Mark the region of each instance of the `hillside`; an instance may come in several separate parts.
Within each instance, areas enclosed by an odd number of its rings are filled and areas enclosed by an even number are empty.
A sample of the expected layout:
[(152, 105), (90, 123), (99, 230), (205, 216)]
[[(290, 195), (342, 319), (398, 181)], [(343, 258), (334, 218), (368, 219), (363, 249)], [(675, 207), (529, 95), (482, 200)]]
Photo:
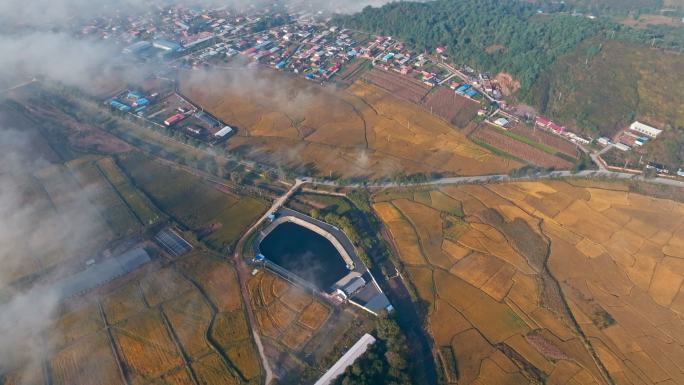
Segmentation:
[(656, 51), (646, 47), (615, 41), (599, 41), (593, 40), (581, 45), (574, 52), (559, 59), (547, 77), (543, 78), (538, 87), (547, 87), (543, 96), (542, 110), (554, 118), (567, 123), (573, 123), (591, 133), (610, 135), (636, 118), (646, 120), (663, 126), (684, 127), (684, 106), (680, 103), (684, 95), (684, 88), (675, 85), (682, 83), (684, 70), (684, 56), (678, 54)]
[[(562, 5), (534, 4), (528, 2), (487, 0), (479, 2), (465, 0), (447, 1), (440, 0), (426, 3), (401, 2), (388, 4), (379, 8), (366, 8), (363, 12), (349, 16), (338, 16), (337, 21), (343, 26), (394, 36), (420, 50), (431, 52), (438, 46), (446, 46), (449, 58), (454, 64), (471, 66), (480, 71), (499, 72), (505, 71), (520, 83), (520, 88), (509, 101), (533, 105), (539, 112), (590, 136), (612, 135), (636, 118), (667, 129), (662, 144), (651, 146), (648, 156), (658, 153), (658, 159), (677, 167), (684, 157), (678, 128), (684, 127), (684, 109), (681, 102), (684, 91), (684, 29), (677, 18), (658, 15), (659, 7), (678, 7), (677, 2), (638, 0), (619, 2), (612, 0), (579, 0)], [(593, 8), (607, 10), (597, 14), (616, 18), (601, 17), (594, 19), (570, 15), (574, 8), (588, 12)], [(680, 11), (675, 10), (668, 13), (673, 15)]]
[(447, 46), (448, 55), (458, 64), (467, 64), (476, 68), (493, 72), (505, 71), (513, 75), (522, 84), (520, 93), (525, 94), (543, 71), (549, 68), (557, 57), (572, 50), (583, 40), (598, 33), (604, 28), (604, 22), (560, 14), (548, 15), (538, 15), (535, 5), (526, 2), (485, 0), (476, 2), (465, 0), (446, 1), (441, 0), (427, 3), (399, 2), (391, 3), (379, 8), (366, 8), (360, 13), (350, 16), (338, 16), (337, 22), (346, 27), (395, 36), (420, 50), (424, 49), (430, 51), (439, 46)]

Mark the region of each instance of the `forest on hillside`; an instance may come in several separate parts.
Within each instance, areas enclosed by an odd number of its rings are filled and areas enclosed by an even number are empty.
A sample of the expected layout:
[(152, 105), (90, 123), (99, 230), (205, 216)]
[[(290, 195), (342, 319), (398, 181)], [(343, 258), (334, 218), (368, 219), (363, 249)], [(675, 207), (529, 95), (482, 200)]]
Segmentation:
[(521, 100), (533, 101), (530, 91), (541, 73), (551, 68), (557, 58), (572, 51), (581, 43), (591, 37), (597, 36), (681, 52), (684, 48), (684, 28), (661, 25), (654, 25), (647, 28), (631, 28), (604, 18), (592, 19), (557, 10), (553, 13), (539, 13), (539, 4), (514, 0), (439, 0), (428, 2), (393, 2), (377, 8), (367, 7), (361, 12), (353, 15), (337, 15), (335, 23), (346, 27), (376, 33), (395, 36), (418, 50), (431, 52), (437, 47), (446, 45), (448, 54), (456, 64), (466, 64), (478, 69), (493, 72), (506, 71), (522, 84), (518, 96)]

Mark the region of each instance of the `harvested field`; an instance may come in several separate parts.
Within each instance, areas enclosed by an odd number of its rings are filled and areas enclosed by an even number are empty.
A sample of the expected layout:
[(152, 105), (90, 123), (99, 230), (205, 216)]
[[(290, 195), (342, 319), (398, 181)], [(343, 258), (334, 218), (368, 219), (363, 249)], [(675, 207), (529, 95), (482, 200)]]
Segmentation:
[[(396, 97), (372, 85), (357, 81), (345, 90), (322, 88), (300, 79), (294, 79), (269, 71), (244, 76), (254, 76), (255, 84), (263, 83), (268, 92), (245, 92), (244, 87), (235, 87), (236, 81), (228, 74), (219, 71), (210, 73), (194, 73), (183, 78), (181, 87), (184, 93), (223, 120), (240, 128), (238, 132), (227, 144), (229, 148), (274, 164), (284, 165), (320, 175), (357, 176), (390, 176), (400, 172), (411, 174), (433, 171), (454, 174), (470, 175), (488, 173), (501, 173), (519, 166), (514, 160), (502, 158), (468, 140), (465, 136), (442, 119), (432, 115), (422, 107)], [(277, 89), (287, 89), (288, 93), (276, 92)]]
[[(678, 336), (684, 304), (684, 265), (679, 257), (669, 257), (674, 245), (684, 246), (684, 204), (623, 191), (620, 187), (598, 181), (572, 179), (568, 181), (527, 182), (478, 186), (449, 186), (431, 191), (429, 200), (423, 191), (416, 193), (384, 191), (376, 197), (373, 209), (390, 231), (403, 265), (403, 277), (412, 283), (418, 297), (429, 305), (426, 326), (435, 343), (435, 354), (448, 380), (459, 384), (526, 383), (543, 380), (549, 383), (605, 384), (604, 369), (616, 384), (641, 383), (679, 383), (683, 381), (684, 339)], [(411, 248), (420, 249), (440, 249), (454, 260), (448, 272), (436, 261), (426, 258), (416, 267), (414, 258), (404, 251)], [(458, 231), (453, 230), (454, 217), (449, 217), (444, 207), (462, 207), (465, 213)], [(395, 224), (410, 221), (416, 235), (409, 237), (397, 233)], [(428, 203), (441, 215), (432, 215)], [(564, 298), (570, 310), (563, 309)], [(589, 339), (584, 340), (577, 328)], [(589, 342), (594, 350), (584, 347)], [(450, 351), (456, 366), (451, 364)]]
[(256, 349), (253, 343), (250, 341), (248, 342), (244, 342), (233, 347), (227, 350), (226, 354), (231, 363), (236, 366), (242, 377), (246, 379), (251, 380), (261, 375), (261, 371), (260, 358)]
[(526, 127), (520, 124), (514, 124), (506, 128), (512, 133), (523, 136), (534, 142), (550, 147), (561, 153), (569, 156), (573, 158), (577, 158), (578, 150), (576, 145), (564, 139), (559, 136), (539, 129), (533, 130)]
[(194, 254), (186, 257), (180, 261), (180, 265), (184, 270), (193, 280), (198, 285), (206, 292), (209, 298), (219, 311), (232, 311), (241, 308), (241, 298), (239, 294), (239, 287), (236, 274), (233, 267), (227, 263), (219, 260), (213, 257), (207, 257), (200, 254)]
[(245, 316), (241, 309), (230, 313), (221, 313), (216, 317), (211, 331), (211, 335), (222, 348), (226, 349), (234, 345), (242, 343), (249, 338), (249, 330)]
[(236, 385), (240, 384), (239, 378), (229, 370), (225, 366), (218, 355), (214, 353), (215, 354), (208, 355), (199, 360), (192, 363), (192, 369), (195, 371), (199, 384), (204, 385)]
[(430, 88), (419, 80), (390, 71), (386, 71), (378, 68), (374, 68), (363, 76), (363, 79), (388, 92), (393, 95), (417, 104), (421, 103), (423, 99), (428, 93)]
[(130, 374), (132, 384), (142, 384), (161, 375), (166, 372), (181, 365), (182, 361), (171, 338), (166, 329), (159, 313), (152, 311), (147, 311), (118, 324), (113, 333), (119, 355)]
[(49, 361), (51, 371), (52, 383), (56, 385), (85, 385), (100, 384), (104, 385), (115, 384), (124, 384), (119, 371), (105, 332), (100, 332), (83, 339), (54, 354)]
[(363, 59), (356, 59), (349, 63), (344, 65), (343, 69), (336, 75), (336, 79), (343, 82), (347, 84), (351, 84), (355, 82), (358, 78), (362, 76), (364, 72), (370, 67), (370, 61)]
[(53, 338), (52, 343), (56, 348), (60, 348), (76, 341), (85, 336), (93, 334), (101, 330), (104, 326), (99, 311), (97, 304), (93, 303), (89, 303), (73, 309), (67, 310), (56, 322), (50, 334)]
[(103, 302), (104, 309), (108, 323), (115, 324), (132, 316), (146, 309), (146, 305), (143, 298), (141, 289), (136, 281), (118, 289), (107, 297)]
[(331, 312), (329, 308), (325, 305), (317, 301), (314, 301), (304, 309), (299, 318), (298, 321), (300, 324), (313, 330), (317, 330), (327, 319)]
[(500, 150), (518, 159), (521, 159), (538, 166), (546, 168), (565, 169), (572, 167), (572, 163), (566, 160), (556, 157), (528, 144), (516, 140), (497, 131), (497, 129), (484, 125), (472, 134), (472, 138), (485, 144)]
[(166, 268), (152, 272), (141, 280), (140, 285), (143, 294), (148, 305), (154, 307), (161, 303), (177, 297), (182, 294), (192, 289), (191, 284), (172, 268)]
[(423, 106), (432, 113), (441, 117), (450, 123), (462, 129), (477, 116), (477, 112), (481, 107), (480, 103), (466, 97), (457, 94), (451, 89), (443, 87), (439, 87), (428, 94), (422, 102)]
[[(247, 280), (251, 302), (267, 356), (272, 364), (281, 369), (288, 383), (312, 383), (320, 376), (321, 368), (336, 360), (344, 351), (342, 346), (349, 346), (365, 332), (369, 331), (369, 325), (366, 321), (365, 314), (358, 316), (353, 308), (342, 310), (324, 303), (320, 298), (293, 285), (265, 269)], [(263, 302), (263, 296), (267, 292), (269, 300)], [(249, 372), (249, 367), (245, 366), (241, 373)], [(246, 351), (240, 354), (257, 354)]]

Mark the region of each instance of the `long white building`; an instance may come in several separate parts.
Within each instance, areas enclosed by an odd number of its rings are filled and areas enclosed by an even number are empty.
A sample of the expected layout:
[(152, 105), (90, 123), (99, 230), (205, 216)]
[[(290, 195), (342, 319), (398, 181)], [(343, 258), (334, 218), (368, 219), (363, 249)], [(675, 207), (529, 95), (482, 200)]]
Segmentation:
[(314, 385), (328, 385), (346, 370), (346, 368), (350, 366), (367, 350), (368, 346), (372, 345), (376, 340), (371, 334), (366, 333), (317, 381)]
[(637, 121), (636, 121), (630, 125), (630, 129), (634, 131), (650, 137), (654, 139), (663, 131), (661, 130), (653, 127), (642, 123)]

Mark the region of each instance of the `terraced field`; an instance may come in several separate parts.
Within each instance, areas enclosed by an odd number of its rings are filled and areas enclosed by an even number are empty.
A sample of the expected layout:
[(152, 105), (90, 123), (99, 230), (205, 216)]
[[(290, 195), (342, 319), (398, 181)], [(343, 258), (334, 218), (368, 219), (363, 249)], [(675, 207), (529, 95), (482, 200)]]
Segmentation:
[(570, 180), (501, 184), (482, 186), (449, 186), (431, 192), (376, 194), (375, 211), (388, 228), (400, 257), (405, 277), (412, 283), (418, 296), (428, 306), (427, 327), (434, 341), (434, 351), (447, 382), (462, 384), (525, 384), (537, 382), (560, 384), (647, 384), (684, 382), (683, 264), (684, 234), (684, 204), (631, 193), (622, 184)]
[(300, 288), (267, 271), (261, 271), (247, 281), (247, 286), (261, 336), (271, 363), (283, 372), (282, 383), (313, 383), (345, 352), (344, 347), (354, 343), (361, 335), (372, 328), (369, 316), (351, 311), (342, 311), (316, 297), (309, 291)]

